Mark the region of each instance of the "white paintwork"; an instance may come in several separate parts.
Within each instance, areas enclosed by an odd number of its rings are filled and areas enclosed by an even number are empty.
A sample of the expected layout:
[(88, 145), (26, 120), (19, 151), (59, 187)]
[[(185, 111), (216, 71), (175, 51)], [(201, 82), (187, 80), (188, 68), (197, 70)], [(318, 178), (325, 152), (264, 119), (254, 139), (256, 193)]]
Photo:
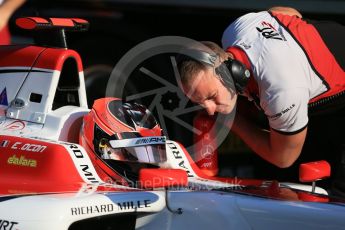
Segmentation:
[(219, 229), (250, 230), (254, 229), (258, 230), (277, 229), (283, 230), (300, 229), (316, 230), (331, 229), (345, 229), (344, 206), (319, 203), (291, 202), (276, 200), (272, 200), (228, 192), (207, 191), (203, 192), (193, 191), (195, 192), (169, 192), (169, 204), (170, 209), (175, 211), (180, 208), (182, 209), (182, 214), (173, 213), (166, 209), (159, 213), (147, 216), (141, 215), (137, 220), (136, 225), (136, 229), (145, 230), (154, 230), (169, 229), (188, 230), (193, 229), (202, 230)]
[[(133, 193), (123, 192), (118, 192), (103, 194), (92, 194), (81, 196), (77, 196), (73, 193), (19, 197), (1, 202), (0, 209), (0, 215), (2, 220), (13, 221), (18, 222), (13, 229), (39, 230), (47, 229), (58, 230), (67, 229), (73, 222), (84, 219), (99, 216), (132, 212), (160, 212), (165, 206), (165, 198), (163, 192), (148, 192), (142, 191)], [(124, 203), (133, 201), (136, 206), (131, 207), (121, 207)], [(101, 205), (107, 205), (107, 210), (100, 212)], [(89, 211), (86, 210), (88, 206)], [(138, 201), (140, 205), (138, 206)]]
[[(0, 79), (0, 91), (6, 88), (8, 102), (10, 106), (0, 105), (0, 130), (2, 134), (7, 134), (31, 137), (43, 137), (48, 139), (72, 142), (78, 142), (78, 136), (83, 116), (89, 112), (87, 104), (84, 76), (83, 71), (80, 71), (78, 76), (79, 78), (80, 86), (78, 90), (80, 106), (67, 106), (61, 107), (52, 111), (52, 105), (59, 80), (61, 72), (54, 70), (35, 68), (31, 69), (43, 72), (30, 72), (30, 67), (2, 67), (3, 70), (11, 70), (16, 69), (29, 71), (27, 72), (17, 72), (8, 74), (1, 74)], [(41, 103), (30, 102), (29, 98), (31, 93), (36, 93), (42, 95)], [(7, 127), (18, 120), (23, 124), (24, 128), (14, 128), (8, 129)], [(10, 103), (16, 99), (20, 99), (24, 102), (24, 106), (19, 108)]]
[(46, 115), (46, 123), (44, 127), (39, 135), (46, 138), (54, 140), (58, 140), (71, 142), (78, 143), (79, 133), (82, 122), (83, 116), (89, 112), (89, 109), (83, 107), (69, 106), (65, 106), (50, 112)]
[[(14, 119), (18, 119), (32, 122), (44, 124), (47, 113), (50, 112), (56, 89), (59, 79), (60, 71), (45, 70), (49, 73), (43, 72), (38, 72), (30, 73), (26, 78), (24, 83), (21, 87), (17, 94), (16, 99), (22, 100), (26, 105), (22, 108), (17, 108), (11, 104), (7, 111), (7, 117)], [(41, 103), (30, 102), (29, 99), (31, 93), (38, 93), (42, 95), (42, 99)]]
[[(9, 104), (13, 101), (17, 94), (25, 79), (29, 72), (25, 72), (25, 70), (29, 71), (31, 67), (23, 67), (17, 66), (15, 67), (0, 67), (0, 70), (4, 71), (7, 70), (19, 70), (24, 72), (1, 73), (0, 74), (0, 93), (6, 88), (7, 95), (7, 99)], [(7, 110), (7, 106), (1, 105), (2, 106), (6, 108)]]
[[(42, 69), (35, 68), (32, 70), (36, 70), (47, 71), (45, 72), (30, 72), (18, 92), (15, 98), (22, 100), (26, 105), (22, 108), (18, 108), (12, 105), (8, 108), (6, 116), (13, 119), (18, 119), (32, 122), (37, 123), (44, 124), (47, 115), (52, 112), (52, 108), (53, 102), (59, 79), (61, 72), (56, 70)], [(80, 83), (79, 92), (80, 107), (87, 109), (87, 105), (83, 72), (79, 72), (79, 79)], [(37, 93), (42, 95), (42, 99), (41, 103), (30, 102), (29, 99), (31, 93)]]
[[(311, 192), (312, 191), (312, 187), (311, 185), (301, 184), (285, 182), (280, 183), (281, 186), (285, 186), (286, 187), (300, 190), (305, 191)], [(328, 193), (325, 189), (316, 186), (315, 189), (315, 193), (321, 194), (328, 195)]]

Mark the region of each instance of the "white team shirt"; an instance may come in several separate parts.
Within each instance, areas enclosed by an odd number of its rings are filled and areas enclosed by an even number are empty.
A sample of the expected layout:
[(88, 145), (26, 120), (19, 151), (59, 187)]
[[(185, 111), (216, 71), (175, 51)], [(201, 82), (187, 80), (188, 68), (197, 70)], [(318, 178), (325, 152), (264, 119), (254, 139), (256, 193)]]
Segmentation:
[(285, 28), (273, 17), (267, 11), (247, 14), (236, 20), (223, 32), (222, 43), (224, 49), (234, 46), (241, 48), (247, 55), (251, 64), (254, 77), (258, 85), (259, 91), (260, 105), (269, 119), (270, 127), (278, 131), (290, 133), (296, 132), (304, 128), (308, 122), (308, 102), (312, 98), (327, 90), (326, 86), (322, 82), (320, 78), (316, 76), (303, 50)]

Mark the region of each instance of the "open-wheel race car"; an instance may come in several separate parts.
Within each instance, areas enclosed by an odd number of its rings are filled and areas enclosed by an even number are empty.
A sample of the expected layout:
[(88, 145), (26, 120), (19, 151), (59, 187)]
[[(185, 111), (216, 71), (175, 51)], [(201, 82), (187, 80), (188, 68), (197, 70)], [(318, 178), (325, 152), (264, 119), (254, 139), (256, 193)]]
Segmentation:
[[(126, 124), (128, 116), (143, 109), (139, 105), (132, 107), (128, 105), (113, 107), (122, 101), (116, 98), (97, 99), (90, 113), (87, 104), (82, 62), (78, 53), (67, 48), (64, 31), (85, 31), (89, 25), (87, 21), (74, 18), (45, 18), (29, 17), (17, 19), (16, 23), (21, 28), (31, 30), (36, 38), (37, 45), (0, 46), (0, 211), (0, 229), (8, 230), (21, 229), (159, 229), (333, 229), (345, 229), (345, 208), (343, 200), (330, 197), (324, 189), (315, 186), (315, 181), (330, 175), (330, 166), (323, 161), (300, 165), (300, 180), (314, 185), (283, 183), (272, 181), (232, 178), (224, 178), (209, 176), (200, 170), (187, 151), (182, 145), (172, 140), (168, 140), (158, 132), (150, 132), (145, 129), (157, 128), (157, 122), (151, 117), (151, 125), (145, 126), (133, 136), (121, 134), (122, 139), (96, 139), (96, 128), (108, 130), (108, 134), (102, 137), (111, 136), (113, 128), (109, 126), (99, 127), (86, 125), (89, 118), (110, 124), (116, 119), (130, 130), (135, 130), (139, 125), (132, 119), (133, 126)], [(108, 111), (116, 110), (113, 117), (95, 112), (98, 106)], [(95, 141), (87, 142), (89, 133), (102, 149), (110, 148), (102, 153), (95, 149)], [(119, 160), (116, 149), (121, 149), (121, 154), (127, 154), (127, 160)], [(117, 112), (127, 119), (117, 118)], [(159, 159), (154, 161), (155, 155), (159, 153)]]

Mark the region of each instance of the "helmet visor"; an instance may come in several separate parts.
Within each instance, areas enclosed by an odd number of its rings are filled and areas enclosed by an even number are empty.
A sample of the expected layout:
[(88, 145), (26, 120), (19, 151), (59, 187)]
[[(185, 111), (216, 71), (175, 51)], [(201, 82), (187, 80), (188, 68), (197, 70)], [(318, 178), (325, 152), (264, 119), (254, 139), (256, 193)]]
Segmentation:
[(135, 162), (146, 163), (161, 163), (166, 161), (165, 137), (160, 136), (156, 137), (133, 138), (120, 140), (110, 140), (108, 145), (103, 146), (102, 153), (102, 159), (110, 159), (115, 160)]

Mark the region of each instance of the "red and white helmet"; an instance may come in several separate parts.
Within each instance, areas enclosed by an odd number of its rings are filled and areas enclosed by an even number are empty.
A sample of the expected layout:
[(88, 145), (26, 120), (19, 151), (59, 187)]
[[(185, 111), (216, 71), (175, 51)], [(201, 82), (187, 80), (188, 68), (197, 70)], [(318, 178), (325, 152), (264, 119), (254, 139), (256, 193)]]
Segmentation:
[(153, 164), (157, 164), (166, 161), (165, 143), (166, 139), (162, 134), (162, 130), (153, 115), (145, 106), (135, 103), (127, 103), (117, 98), (109, 98), (97, 99), (93, 105), (92, 110), (85, 116), (80, 135), (80, 143), (89, 153), (92, 152), (96, 156), (106, 162), (113, 161), (136, 162)]

